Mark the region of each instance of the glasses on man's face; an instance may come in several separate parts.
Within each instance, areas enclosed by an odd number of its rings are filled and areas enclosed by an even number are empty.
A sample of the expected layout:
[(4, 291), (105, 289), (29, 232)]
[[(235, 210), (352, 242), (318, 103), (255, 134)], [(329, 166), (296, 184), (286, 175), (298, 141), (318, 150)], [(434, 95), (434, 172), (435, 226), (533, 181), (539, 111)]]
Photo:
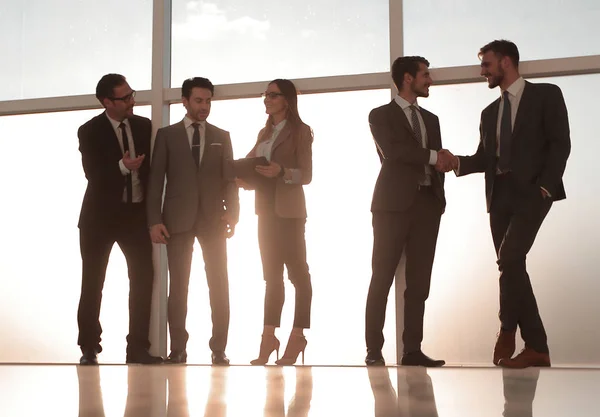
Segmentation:
[(281, 96), (285, 95), (283, 93), (273, 92), (265, 92), (260, 95), (264, 98), (275, 99), (280, 96)]
[(134, 98), (136, 94), (136, 91), (134, 90), (133, 89), (130, 93), (124, 96), (120, 97), (116, 97), (108, 98), (112, 101), (119, 101), (128, 102)]

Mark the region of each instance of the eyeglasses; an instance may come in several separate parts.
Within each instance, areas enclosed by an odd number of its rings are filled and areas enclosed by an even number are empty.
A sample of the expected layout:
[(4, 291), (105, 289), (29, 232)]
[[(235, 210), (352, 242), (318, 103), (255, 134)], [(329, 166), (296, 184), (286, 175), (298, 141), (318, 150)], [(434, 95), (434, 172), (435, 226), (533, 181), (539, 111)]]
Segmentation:
[(135, 97), (136, 93), (136, 91), (132, 89), (131, 93), (121, 97), (116, 97), (108, 98), (112, 101), (120, 101), (127, 102), (131, 100)]
[(279, 96), (284, 96), (284, 94), (283, 93), (271, 92), (265, 92), (260, 95), (264, 98), (275, 99)]

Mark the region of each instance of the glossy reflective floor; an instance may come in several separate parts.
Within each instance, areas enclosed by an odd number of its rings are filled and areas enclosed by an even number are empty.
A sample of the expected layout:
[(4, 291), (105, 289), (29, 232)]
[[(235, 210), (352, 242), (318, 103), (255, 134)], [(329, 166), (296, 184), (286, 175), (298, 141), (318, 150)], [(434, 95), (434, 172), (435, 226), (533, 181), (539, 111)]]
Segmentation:
[(557, 368), (510, 371), (494, 368), (450, 368), (434, 369), (393, 367), (385, 368), (347, 367), (264, 367), (234, 366), (227, 368), (203, 366), (139, 366), (107, 365), (96, 367), (81, 367), (70, 365), (0, 365), (0, 415), (4, 417), (56, 416), (103, 417), (221, 417), (244, 416), (274, 417), (375, 416), (465, 417), (522, 416), (553, 417), (574, 416), (583, 417), (600, 415), (600, 370), (566, 369)]

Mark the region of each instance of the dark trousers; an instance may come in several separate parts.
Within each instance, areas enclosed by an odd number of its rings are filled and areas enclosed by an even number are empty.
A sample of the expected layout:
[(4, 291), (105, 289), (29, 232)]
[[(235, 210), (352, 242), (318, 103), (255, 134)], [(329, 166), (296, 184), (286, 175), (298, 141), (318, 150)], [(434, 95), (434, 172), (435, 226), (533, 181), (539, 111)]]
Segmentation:
[(188, 294), (194, 240), (197, 238), (202, 250), (209, 293), (213, 329), (209, 345), (210, 349), (214, 352), (224, 352), (227, 344), (230, 310), (229, 303), (229, 295), (226, 240), (224, 228), (217, 225), (209, 228), (199, 227), (187, 232), (172, 234), (167, 245), (167, 251), (170, 280), (168, 303), (168, 318), (172, 352), (185, 350), (189, 336), (185, 326), (187, 314)]
[(100, 345), (102, 329), (99, 319), (103, 288), (109, 256), (116, 241), (126, 258), (130, 283), (129, 304), (129, 333), (127, 337), (127, 351), (146, 350), (150, 347), (149, 332), (153, 284), (153, 275), (152, 246), (146, 223), (144, 203), (133, 204), (124, 204), (113, 224), (105, 227), (91, 229), (85, 228), (80, 230), (80, 247), (82, 259), (82, 285), (78, 313), (78, 322), (79, 330), (78, 343), (82, 350), (94, 349), (100, 353), (101, 349)]
[(548, 353), (547, 336), (541, 319), (529, 276), (526, 269), (526, 257), (532, 246), (539, 229), (552, 204), (551, 198), (543, 198), (539, 187), (535, 186), (525, 190), (518, 186), (510, 174), (496, 176), (490, 213), (491, 231), (497, 255), (497, 261), (500, 273), (500, 311), (499, 316), (502, 328), (506, 330), (514, 330), (519, 327), (526, 346), (542, 353)]
[(405, 212), (373, 212), (373, 227), (374, 237), (372, 263), (372, 276), (367, 299), (366, 314), (366, 339), (367, 349), (371, 351), (380, 351), (384, 343), (383, 328), (388, 297), (402, 253), (406, 251), (406, 289), (404, 295), (404, 330), (403, 334), (404, 352), (412, 352), (420, 350), (423, 334), (423, 322), (425, 302), (429, 294), (431, 275), (442, 209), (441, 203), (430, 187), (425, 187), (417, 191), (413, 205)]
[(258, 215), (258, 235), (264, 278), (266, 285), (264, 309), (264, 324), (279, 327), (285, 296), (283, 274), (285, 265), (288, 272), (288, 277), (295, 288), (295, 311), (293, 328), (309, 328), (312, 297), (312, 289), (310, 273), (306, 258), (305, 227), (305, 219), (295, 219), (283, 218), (273, 215)]

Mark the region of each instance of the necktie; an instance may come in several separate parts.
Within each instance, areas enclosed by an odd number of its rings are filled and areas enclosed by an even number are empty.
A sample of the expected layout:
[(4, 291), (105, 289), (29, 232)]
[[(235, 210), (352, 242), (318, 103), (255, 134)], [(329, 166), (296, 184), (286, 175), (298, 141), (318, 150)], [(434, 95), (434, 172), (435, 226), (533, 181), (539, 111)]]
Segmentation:
[(192, 153), (194, 161), (197, 167), (199, 167), (200, 163), (200, 139), (199, 124), (197, 123), (193, 123), (192, 125), (194, 129), (192, 140)]
[[(121, 130), (122, 134), (122, 138), (124, 153), (129, 151), (129, 144), (126, 126), (122, 121), (119, 126)], [(131, 172), (127, 175), (126, 182), (126, 191), (127, 195), (126, 200), (127, 204), (132, 202), (132, 177)]]
[(503, 91), (503, 110), (501, 118), (499, 145), (499, 152), (498, 169), (502, 172), (508, 171), (510, 167), (510, 157), (512, 129), (511, 116), (511, 105), (509, 99), (509, 95), (508, 91)]
[[(411, 120), (414, 133), (416, 138), (420, 146), (424, 147), (422, 133), (420, 123), (417, 114), (417, 110), (416, 106), (412, 105), (410, 106), (411, 112)], [(431, 185), (431, 170), (428, 164), (425, 167), (425, 179), (421, 185)]]

